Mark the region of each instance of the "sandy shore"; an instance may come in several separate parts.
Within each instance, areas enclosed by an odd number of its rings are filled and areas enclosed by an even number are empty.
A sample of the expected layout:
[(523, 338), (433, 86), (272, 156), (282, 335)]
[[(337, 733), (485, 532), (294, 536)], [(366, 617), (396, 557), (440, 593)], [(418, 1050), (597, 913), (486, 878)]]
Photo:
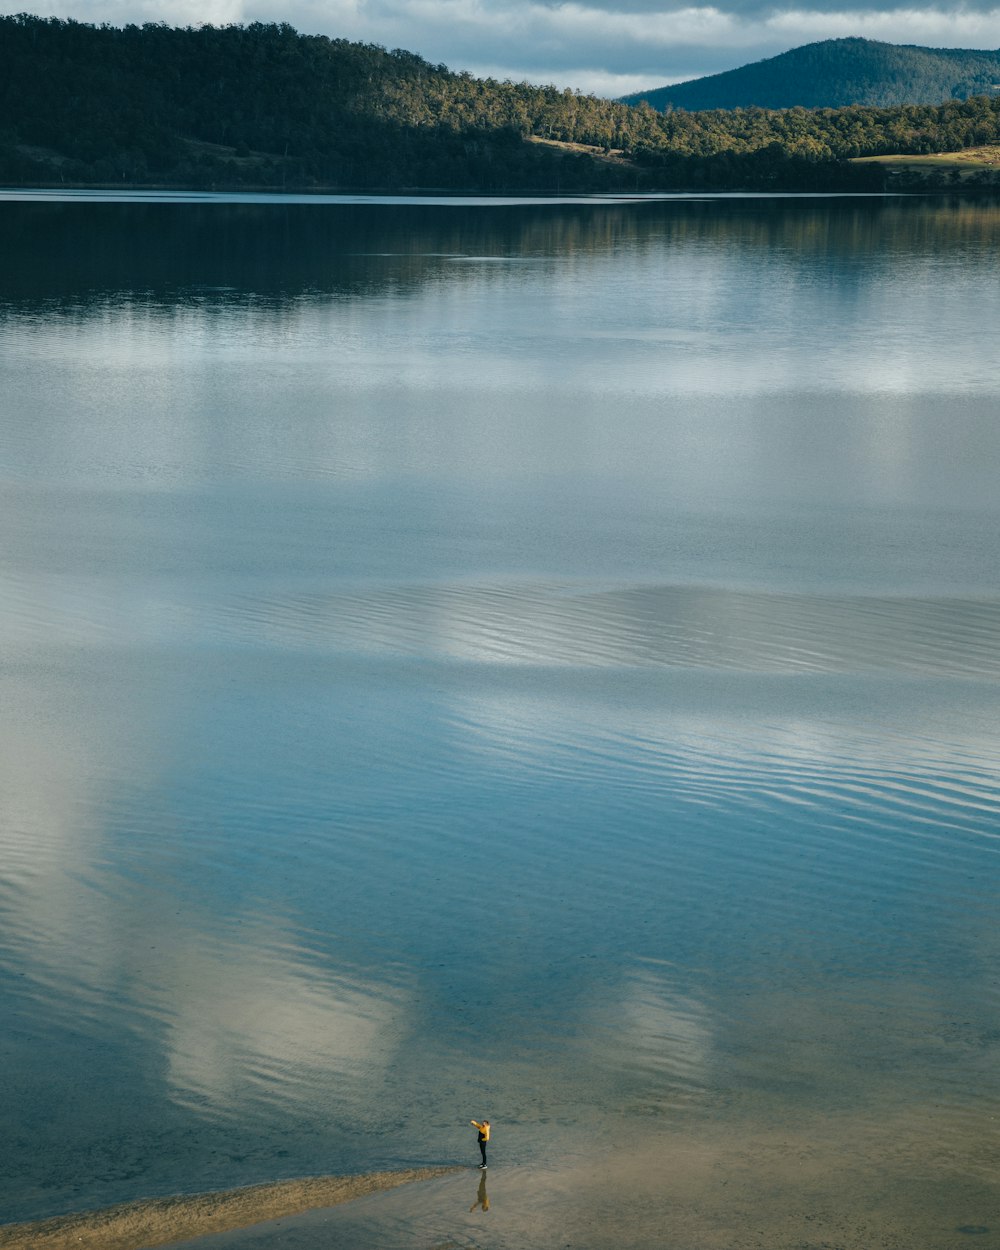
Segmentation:
[(319, 1208), (330, 1207), (358, 1197), (461, 1170), (454, 1167), (435, 1167), (340, 1177), (332, 1176), (285, 1181), (214, 1193), (163, 1198), (118, 1205), (98, 1211), (0, 1227), (0, 1250), (129, 1250), (156, 1247), (209, 1234), (229, 1231)]

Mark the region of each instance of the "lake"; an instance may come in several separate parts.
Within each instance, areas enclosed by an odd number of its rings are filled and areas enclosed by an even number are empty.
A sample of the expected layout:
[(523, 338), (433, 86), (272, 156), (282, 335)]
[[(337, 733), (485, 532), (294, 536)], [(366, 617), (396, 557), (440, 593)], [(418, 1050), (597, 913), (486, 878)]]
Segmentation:
[[(0, 275), (0, 1040), (3, 1058), (0, 1222), (27, 1221), (129, 1201), (315, 1175), (463, 1163), (469, 1170), (272, 1226), (199, 1241), (201, 1247), (774, 1250), (992, 1244), (1000, 1235), (1000, 1006), (997, 854), (1000, 841), (1000, 376), (996, 364), (1000, 203), (996, 199), (682, 197), (628, 201), (494, 201), (17, 195), (0, 196), (4, 261)], [(493, 1122), (487, 1210), (483, 1209), (473, 1118)]]

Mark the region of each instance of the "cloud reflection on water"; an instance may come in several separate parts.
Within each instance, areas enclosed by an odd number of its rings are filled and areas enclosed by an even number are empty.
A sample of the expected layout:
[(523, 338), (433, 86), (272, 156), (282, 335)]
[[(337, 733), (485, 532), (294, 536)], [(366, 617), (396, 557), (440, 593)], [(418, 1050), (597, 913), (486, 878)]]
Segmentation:
[[(271, 920), (246, 912), (226, 912), (224, 926), (189, 902), (168, 900), (173, 858), (168, 848), (150, 844), (139, 861), (123, 862), (117, 834), (106, 826), (115, 804), (113, 775), (127, 772), (133, 787), (145, 769), (145, 785), (156, 791), (153, 740), (170, 750), (162, 708), (141, 707), (141, 685), (130, 704), (89, 702), (46, 706), (37, 691), (20, 690), (17, 733), (6, 737), (0, 757), (0, 803), (4, 812), (3, 863), (4, 960), (26, 978), (20, 991), (64, 1026), (100, 1034), (112, 1018), (159, 1050), (172, 1098), (198, 1114), (244, 1118), (256, 1104), (270, 1104), (286, 1116), (293, 1105), (320, 1104), (342, 1121), (369, 1114), (365, 1094), (391, 1064), (406, 1024), (408, 992), (395, 979), (369, 983), (342, 967), (336, 974)], [(8, 708), (16, 691), (10, 679), (3, 686)], [(30, 700), (37, 704), (33, 733), (26, 710)]]
[[(578, 1210), (607, 1217), (626, 1184), (656, 1245), (664, 1166), (702, 1149), (704, 1189), (689, 1189), (691, 1223), (733, 1126), (769, 1150), (770, 1172), (746, 1156), (738, 1213), (757, 1176), (787, 1187), (799, 1152), (829, 1164), (860, 1127), (877, 1168), (881, 1110), (923, 1127), (912, 1158), (930, 1167), (930, 1104), (945, 1100), (946, 1146), (960, 1163), (986, 1138), (995, 1108), (992, 869), (998, 813), (995, 386), (979, 352), (990, 324), (996, 213), (714, 206), (689, 211), (452, 215), (440, 229), (366, 210), (348, 258), (326, 218), (188, 217), (139, 222), (116, 214), (93, 222), (94, 260), (74, 259), (78, 219), (27, 218), (4, 309), (12, 419), (3, 448), (1, 658), (6, 945), (17, 1130), (3, 1145), (20, 1210), (190, 1187), (193, 1170), (214, 1184), (460, 1153), (470, 1114), (494, 1118), (510, 1164), (558, 1155), (583, 1171), (615, 1142), (629, 1165), (664, 1148), (631, 1187), (618, 1161)], [(970, 248), (944, 299), (969, 316), (922, 358), (942, 322), (926, 291), (942, 237)], [(904, 335), (884, 369), (854, 374), (851, 354), (893, 302)], [(952, 338), (972, 372), (942, 419), (939, 389), (956, 375)], [(826, 1153), (805, 1148), (830, 1113)], [(475, 259), (517, 252), (524, 265)]]
[(596, 998), (584, 1011), (578, 1028), (583, 1052), (591, 1051), (590, 1061), (604, 1089), (604, 1097), (624, 1116), (663, 1114), (678, 1109), (703, 1096), (715, 1066), (714, 1041), (716, 1024), (712, 1012), (690, 995), (678, 991), (664, 961), (637, 960), (619, 984), (610, 987), (607, 999)]
[(261, 925), (237, 923), (239, 936), (229, 944), (183, 941), (183, 932), (173, 934), (174, 945), (163, 982), (151, 990), (162, 1017), (167, 1080), (175, 1100), (200, 1113), (247, 1118), (258, 1104), (272, 1104), (288, 1116), (296, 1106), (322, 1107), (342, 1124), (370, 1115), (367, 1100), (383, 1080), (404, 1034), (408, 995), (397, 986), (368, 984), (331, 972)]

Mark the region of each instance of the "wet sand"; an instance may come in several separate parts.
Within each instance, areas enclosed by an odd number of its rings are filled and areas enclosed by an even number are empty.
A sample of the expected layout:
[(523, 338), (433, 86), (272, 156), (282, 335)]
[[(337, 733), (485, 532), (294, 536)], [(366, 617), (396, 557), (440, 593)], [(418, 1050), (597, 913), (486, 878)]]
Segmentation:
[(258, 1223), (344, 1203), (356, 1198), (462, 1170), (454, 1167), (435, 1167), (358, 1175), (309, 1178), (272, 1183), (214, 1193), (160, 1198), (118, 1205), (102, 1210), (0, 1227), (0, 1250), (143, 1250), (209, 1234), (233, 1231)]
[(549, 1250), (566, 1245), (581, 1250), (803, 1250), (986, 1250), (999, 1240), (996, 1142), (973, 1115), (948, 1115), (940, 1106), (785, 1116), (780, 1122), (727, 1118), (679, 1124), (631, 1121), (623, 1137), (606, 1141), (607, 1150), (548, 1160), (524, 1157), (508, 1161), (510, 1125), (486, 1178), (474, 1167), (360, 1202), (185, 1243), (174, 1250), (335, 1250), (478, 1247), (482, 1250)]

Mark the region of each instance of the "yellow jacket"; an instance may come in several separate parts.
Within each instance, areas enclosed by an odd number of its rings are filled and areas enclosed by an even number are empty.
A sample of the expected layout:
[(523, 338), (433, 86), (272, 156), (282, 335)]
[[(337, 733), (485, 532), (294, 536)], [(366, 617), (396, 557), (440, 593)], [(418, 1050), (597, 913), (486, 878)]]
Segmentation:
[(490, 1126), (488, 1122), (480, 1123), (472, 1119), (470, 1123), (478, 1129), (481, 1139), (488, 1142), (490, 1138)]

